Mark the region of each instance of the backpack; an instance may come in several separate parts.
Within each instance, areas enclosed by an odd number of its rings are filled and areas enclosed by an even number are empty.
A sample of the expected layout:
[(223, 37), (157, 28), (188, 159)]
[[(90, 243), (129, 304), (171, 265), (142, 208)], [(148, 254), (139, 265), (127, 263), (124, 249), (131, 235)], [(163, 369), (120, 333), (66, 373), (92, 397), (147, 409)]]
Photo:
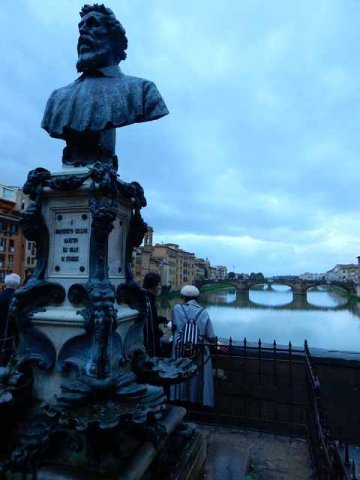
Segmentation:
[(174, 337), (175, 349), (175, 358), (184, 357), (194, 357), (198, 356), (201, 352), (201, 343), (202, 343), (199, 329), (196, 323), (201, 314), (204, 309), (202, 307), (193, 319), (189, 318), (183, 305), (181, 305), (184, 315), (186, 319), (186, 322), (181, 331), (177, 332)]

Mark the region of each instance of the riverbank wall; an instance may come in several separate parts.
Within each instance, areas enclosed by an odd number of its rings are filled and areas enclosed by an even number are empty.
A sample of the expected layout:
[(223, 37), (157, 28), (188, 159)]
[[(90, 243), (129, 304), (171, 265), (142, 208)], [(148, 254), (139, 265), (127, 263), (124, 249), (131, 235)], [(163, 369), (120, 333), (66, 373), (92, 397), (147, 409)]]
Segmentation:
[[(218, 349), (212, 351), (214, 374), (216, 407), (212, 410), (199, 413), (201, 420), (223, 424), (257, 429), (284, 435), (307, 436), (307, 377), (303, 349), (299, 348), (277, 347), (261, 345), (260, 349), (254, 344), (245, 347), (235, 345), (225, 354)], [(312, 349), (311, 353), (313, 362), (320, 381), (322, 399), (328, 424), (333, 435), (345, 442), (360, 444), (360, 353), (326, 351), (322, 349)]]

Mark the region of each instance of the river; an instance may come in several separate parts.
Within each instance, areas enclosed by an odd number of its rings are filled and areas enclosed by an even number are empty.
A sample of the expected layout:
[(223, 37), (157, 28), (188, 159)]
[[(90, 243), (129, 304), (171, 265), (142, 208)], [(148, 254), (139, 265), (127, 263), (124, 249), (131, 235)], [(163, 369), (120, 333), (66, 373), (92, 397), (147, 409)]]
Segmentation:
[[(200, 295), (200, 302), (208, 311), (218, 337), (227, 338), (231, 336), (233, 340), (242, 340), (245, 336), (249, 342), (257, 342), (260, 338), (263, 342), (272, 343), (275, 339), (278, 344), (286, 345), (290, 340), (294, 346), (302, 346), (306, 338), (310, 347), (325, 348), (331, 350), (353, 351), (360, 352), (360, 304), (349, 303), (347, 299), (324, 287), (317, 290), (309, 290), (306, 296), (293, 296), (292, 290), (283, 285), (272, 285), (271, 289), (265, 285), (249, 291), (249, 294), (237, 294), (234, 289), (221, 290)], [(181, 302), (180, 297), (171, 298), (161, 297), (158, 304), (160, 314), (171, 318), (171, 309), (174, 304)]]

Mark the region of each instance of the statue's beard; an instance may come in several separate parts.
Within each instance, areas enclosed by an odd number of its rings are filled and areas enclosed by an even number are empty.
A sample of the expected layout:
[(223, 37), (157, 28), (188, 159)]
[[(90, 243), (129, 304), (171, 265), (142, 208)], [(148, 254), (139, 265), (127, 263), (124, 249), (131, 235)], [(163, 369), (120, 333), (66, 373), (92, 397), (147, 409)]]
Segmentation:
[(101, 47), (95, 50), (90, 50), (79, 54), (78, 59), (76, 66), (78, 72), (87, 72), (92, 71), (96, 69), (108, 66), (112, 64), (112, 57), (111, 53), (108, 48)]

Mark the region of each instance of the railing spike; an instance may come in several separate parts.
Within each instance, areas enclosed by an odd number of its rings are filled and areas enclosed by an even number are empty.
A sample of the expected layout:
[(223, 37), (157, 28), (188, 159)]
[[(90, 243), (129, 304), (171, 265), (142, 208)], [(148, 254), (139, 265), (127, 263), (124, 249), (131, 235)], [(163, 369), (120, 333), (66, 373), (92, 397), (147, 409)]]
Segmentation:
[(356, 469), (355, 462), (356, 461), (352, 460), (352, 473), (351, 480), (357, 480), (356, 475)]
[(338, 437), (339, 441), (338, 439), (339, 448), (343, 449), (344, 448), (343, 437), (342, 429), (340, 426), (338, 429)]
[(349, 451), (348, 444), (345, 445), (345, 450), (344, 465), (346, 466), (350, 466), (350, 462)]

